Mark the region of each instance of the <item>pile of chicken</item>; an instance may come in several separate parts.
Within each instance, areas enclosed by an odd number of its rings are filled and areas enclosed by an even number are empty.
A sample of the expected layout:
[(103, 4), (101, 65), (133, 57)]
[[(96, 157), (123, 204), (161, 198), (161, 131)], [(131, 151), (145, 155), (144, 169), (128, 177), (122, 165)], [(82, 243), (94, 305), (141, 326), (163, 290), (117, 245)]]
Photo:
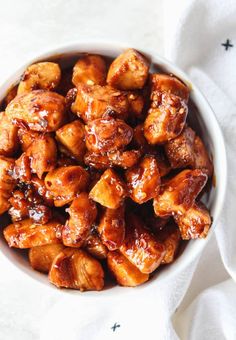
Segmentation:
[(80, 56), (71, 73), (62, 71), (58, 63), (50, 62), (39, 62), (28, 67), (17, 86), (8, 93), (0, 117), (0, 214), (7, 212), (13, 222), (2, 231), (9, 246), (22, 249), (29, 248), (29, 261), (34, 270), (49, 273), (49, 281), (57, 286), (82, 290), (101, 290), (104, 286), (104, 271), (110, 273), (121, 286), (137, 286), (147, 281), (151, 275), (159, 266), (174, 262), (181, 239), (187, 240), (206, 236), (211, 224), (211, 218), (205, 206), (197, 198), (213, 172), (212, 164), (202, 140), (186, 123), (188, 108), (189, 88), (175, 76), (157, 73), (149, 74), (149, 63), (143, 55), (131, 48), (112, 61), (107, 72), (107, 63), (101, 56), (84, 54)]

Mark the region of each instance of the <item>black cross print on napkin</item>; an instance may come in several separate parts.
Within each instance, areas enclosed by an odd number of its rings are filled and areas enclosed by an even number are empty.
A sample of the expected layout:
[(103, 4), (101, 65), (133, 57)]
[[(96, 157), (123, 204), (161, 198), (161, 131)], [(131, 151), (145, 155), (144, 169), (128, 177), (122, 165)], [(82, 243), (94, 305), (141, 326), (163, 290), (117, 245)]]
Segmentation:
[(221, 44), (223, 46), (224, 46), (226, 51), (230, 48), (234, 46), (233, 43), (232, 45), (229, 39), (227, 39), (226, 42)]
[(115, 332), (117, 328), (122, 327), (120, 325), (115, 322), (115, 324), (110, 328), (114, 331), (112, 332)]

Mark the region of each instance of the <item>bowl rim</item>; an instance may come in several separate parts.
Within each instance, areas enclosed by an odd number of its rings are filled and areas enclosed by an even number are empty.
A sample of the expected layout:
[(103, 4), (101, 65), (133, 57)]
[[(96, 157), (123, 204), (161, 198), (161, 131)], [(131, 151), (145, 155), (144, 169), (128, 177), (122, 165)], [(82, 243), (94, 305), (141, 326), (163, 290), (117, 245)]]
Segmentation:
[[(145, 290), (171, 279), (189, 266), (201, 253), (203, 249), (207, 244), (212, 236), (222, 210), (226, 193), (227, 181), (227, 161), (225, 144), (223, 135), (219, 124), (213, 110), (210, 105), (207, 99), (185, 72), (181, 70), (178, 66), (161, 56), (152, 49), (132, 44), (132, 47), (148, 57), (157, 64), (162, 66), (185, 82), (190, 85), (197, 98), (197, 103), (201, 102), (205, 106), (212, 131), (215, 131), (216, 139), (212, 139), (217, 155), (220, 150), (220, 160), (218, 159), (218, 164), (221, 169), (220, 180), (217, 184), (218, 191), (215, 198), (215, 211), (213, 223), (206, 239), (191, 240), (192, 244), (186, 248), (179, 258), (166, 270), (162, 272), (162, 277), (157, 276), (143, 285), (136, 287), (135, 291)], [(113, 42), (102, 39), (98, 41), (86, 40), (80, 40), (59, 45), (50, 49), (48, 48), (41, 52), (30, 58), (13, 72), (7, 78), (0, 86), (0, 101), (4, 98), (10, 87), (18, 83), (20, 76), (26, 68), (26, 67), (35, 62), (59, 55), (75, 52), (80, 53), (84, 52), (93, 53), (100, 53), (102, 56), (109, 52), (114, 55), (121, 52), (130, 47), (130, 44), (117, 41)], [(0, 251), (9, 262), (22, 272), (32, 279), (45, 286), (53, 288), (55, 291), (55, 286), (43, 280), (37, 275), (33, 275), (34, 271), (31, 267), (30, 272), (24, 264), (20, 264), (9, 257), (8, 252), (0, 248)], [(103, 290), (97, 296), (97, 292), (86, 292), (86, 294), (79, 294), (80, 296), (93, 297), (103, 297), (105, 293), (120, 289), (124, 295), (131, 292), (132, 290), (117, 286), (111, 289)], [(64, 293), (74, 294), (79, 292), (69, 289), (63, 289), (58, 291)], [(200, 116), (206, 118), (203, 113), (199, 110)], [(189, 252), (192, 257), (187, 257)], [(40, 275), (46, 274), (36, 273)]]

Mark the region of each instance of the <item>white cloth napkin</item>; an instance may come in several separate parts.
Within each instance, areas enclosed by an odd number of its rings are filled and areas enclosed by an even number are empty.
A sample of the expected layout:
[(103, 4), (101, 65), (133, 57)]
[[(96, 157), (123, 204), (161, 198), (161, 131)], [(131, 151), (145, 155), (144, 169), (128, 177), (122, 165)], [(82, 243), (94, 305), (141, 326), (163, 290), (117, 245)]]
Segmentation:
[[(200, 260), (196, 260), (170, 283), (165, 283), (151, 290), (146, 289), (140, 292), (133, 289), (128, 290), (123, 296), (113, 296), (105, 300), (98, 297), (93, 300), (86, 299), (86, 293), (79, 297), (50, 290), (19, 275), (19, 282), (25, 281), (25, 286), (16, 287), (16, 282), (10, 282), (0, 276), (1, 313), (0, 318), (0, 339), (12, 340), (13, 329), (17, 339), (64, 340), (93, 340), (132, 339), (164, 340), (187, 339), (206, 340), (236, 339), (235, 317), (236, 313), (236, 286), (234, 281), (236, 276), (236, 261), (234, 260), (236, 240), (234, 229), (236, 211), (234, 204), (235, 183), (233, 173), (236, 168), (235, 144), (236, 140), (236, 100), (233, 93), (236, 88), (236, 69), (234, 65), (236, 58), (236, 1), (190, 0), (164, 0), (165, 17), (165, 45), (166, 57), (174, 62), (189, 74), (207, 97), (215, 112), (223, 130), (227, 147), (229, 166), (229, 188), (222, 218), (217, 227), (215, 234), (202, 254)], [(148, 2), (139, 0), (139, 15), (132, 11), (133, 18), (143, 24), (143, 31), (148, 24), (147, 11)], [(125, 40), (125, 29), (132, 31), (130, 24), (122, 24), (122, 36), (116, 35), (116, 38)], [(63, 43), (70, 32), (63, 29), (59, 38)], [(22, 304), (26, 305), (25, 315), (14, 317), (22, 308)], [(143, 41), (153, 42), (148, 32), (142, 36)], [(56, 1), (53, 1), (46, 16), (50, 18), (50, 14), (54, 9)], [(233, 46), (226, 49), (222, 45), (228, 38)], [(54, 24), (47, 20), (49, 36)], [(154, 21), (150, 30), (150, 35), (155, 36)], [(48, 6), (48, 2), (42, 0), (38, 3)], [(95, 25), (93, 28), (95, 36), (99, 37)], [(8, 284), (8, 294), (6, 298), (6, 284)], [(132, 35), (130, 41), (136, 43)], [(107, 2), (103, 1), (102, 10)], [(64, 1), (57, 1), (60, 6)], [(74, 6), (77, 1), (70, 1)], [(145, 17), (145, 25), (141, 16)], [(119, 6), (120, 1), (113, 6)], [(64, 40), (60, 38), (64, 33)], [(5, 278), (9, 274), (4, 272)], [(81, 1), (82, 7), (86, 4)], [(143, 5), (144, 12), (140, 11)], [(43, 36), (46, 38), (46, 29)], [(92, 15), (97, 15), (93, 10)], [(102, 20), (101, 25), (105, 25)], [(90, 33), (85, 31), (85, 35)], [(43, 38), (39, 41), (43, 43)], [(10, 304), (13, 308), (9, 309)]]

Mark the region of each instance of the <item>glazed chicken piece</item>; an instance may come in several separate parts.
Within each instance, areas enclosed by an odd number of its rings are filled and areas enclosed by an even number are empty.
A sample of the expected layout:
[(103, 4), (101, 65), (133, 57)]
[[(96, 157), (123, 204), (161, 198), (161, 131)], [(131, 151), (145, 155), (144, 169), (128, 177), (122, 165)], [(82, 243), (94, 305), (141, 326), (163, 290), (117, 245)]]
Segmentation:
[(108, 256), (107, 261), (109, 270), (111, 271), (115, 278), (118, 284), (122, 286), (133, 287), (137, 286), (144, 283), (144, 282), (148, 281), (149, 277), (149, 274), (142, 273), (139, 269), (132, 264), (129, 260), (118, 251), (113, 251), (108, 253)]
[(176, 137), (180, 134), (185, 124), (188, 111), (188, 108), (185, 102), (181, 98), (176, 96), (172, 94), (165, 93), (161, 95), (161, 101), (159, 98), (155, 101), (152, 102), (152, 107), (149, 109), (147, 117), (144, 123), (144, 133), (145, 137), (150, 144), (163, 144)]
[(134, 147), (139, 149), (142, 154), (147, 155), (151, 155), (155, 157), (157, 161), (160, 175), (161, 177), (165, 176), (171, 171), (171, 167), (167, 158), (165, 154), (164, 150), (162, 146), (156, 146), (148, 144), (148, 143), (144, 135), (143, 126), (143, 124), (138, 124), (134, 129), (132, 144)]
[(112, 209), (116, 209), (121, 206), (127, 194), (126, 184), (121, 180), (114, 170), (108, 168), (102, 175), (98, 181), (94, 186), (88, 195), (96, 202), (97, 202), (103, 206)]
[(105, 85), (106, 81), (106, 76), (107, 70), (105, 61), (101, 56), (97, 55), (85, 55), (81, 57), (80, 57), (73, 69), (73, 73), (72, 80), (73, 83), (76, 87), (79, 83), (83, 83), (89, 85)]
[(44, 173), (52, 170), (56, 167), (57, 157), (57, 149), (56, 144), (53, 137), (52, 137), (48, 135), (41, 135), (33, 141), (30, 145), (26, 151), (26, 155), (30, 158), (30, 163), (31, 173), (35, 173), (41, 179)]
[(7, 158), (3, 156), (0, 156), (0, 215), (7, 211), (10, 206), (9, 199), (11, 196), (15, 186), (15, 181), (12, 177), (11, 175), (13, 171), (14, 167), (14, 160), (10, 158)]
[(205, 172), (201, 170), (197, 169), (195, 170), (184, 170), (171, 179), (167, 181), (163, 185), (160, 194), (155, 198), (153, 202), (154, 206), (154, 210), (157, 216), (161, 217), (165, 217), (178, 214), (183, 214), (187, 210), (192, 207), (197, 196), (202, 190), (206, 183), (208, 178)]
[(118, 166), (124, 169), (130, 168), (137, 164), (141, 156), (141, 151), (137, 150), (128, 150), (126, 151), (120, 151), (112, 152), (107, 154), (109, 159), (113, 166)]
[(18, 148), (18, 137), (17, 132), (18, 128), (8, 119), (5, 112), (0, 112), (0, 155), (6, 156), (9, 157), (14, 155)]
[(107, 77), (107, 83), (112, 86), (119, 89), (124, 90), (128, 90), (141, 89), (145, 84), (148, 76), (149, 68), (149, 63), (147, 59), (137, 51), (133, 49), (128, 49), (114, 60), (110, 66)]
[(144, 135), (150, 144), (160, 144), (165, 143), (179, 135), (184, 127), (188, 111), (187, 104), (189, 93), (189, 88), (176, 78), (174, 77), (161, 74), (153, 74), (151, 77), (151, 107), (148, 112), (148, 115), (144, 123)]
[(89, 235), (85, 242), (85, 244), (84, 246), (87, 252), (88, 252), (94, 257), (101, 260), (105, 259), (107, 256), (108, 250), (106, 246), (104, 245), (99, 237), (99, 236), (94, 233), (90, 234), (92, 235)]
[(160, 179), (160, 175), (158, 167), (158, 164), (156, 160), (153, 156), (147, 156), (142, 159), (140, 163), (134, 167), (126, 171), (126, 180), (128, 189), (131, 197), (134, 202), (141, 204), (157, 196), (159, 192), (161, 183)]
[(55, 63), (51, 62), (40, 62), (31, 65), (27, 68), (22, 77), (18, 87), (18, 94), (27, 93), (31, 91), (40, 89), (47, 90), (51, 91), (57, 87), (60, 81), (61, 77), (61, 71), (59, 65)]
[(194, 152), (194, 159), (193, 168), (205, 170), (207, 174), (210, 178), (212, 176), (213, 172), (213, 165), (211, 160), (209, 156), (205, 146), (203, 142), (199, 136), (196, 136), (194, 142), (193, 148)]
[(151, 232), (146, 229), (143, 223), (140, 218), (134, 215), (129, 215), (126, 221), (126, 234), (125, 239), (123, 243), (120, 248), (120, 252), (144, 274), (149, 274), (153, 272), (161, 263), (166, 253), (165, 246), (161, 243), (158, 240)]
[(163, 74), (159, 74), (155, 73), (157, 74), (151, 74), (150, 77), (151, 88), (152, 98), (155, 94), (160, 93), (164, 93), (166, 92), (172, 94), (181, 98), (187, 102), (189, 97), (189, 89), (184, 83), (174, 76)]
[(175, 218), (177, 224), (178, 224), (180, 231), (182, 239), (189, 240), (189, 239), (204, 238), (207, 236), (209, 229), (211, 225), (211, 218), (209, 213), (203, 203), (199, 202), (195, 204), (182, 215), (176, 215)]
[(137, 118), (141, 118), (144, 116), (142, 116), (144, 105), (144, 97), (140, 94), (136, 92), (132, 92), (128, 93), (127, 97), (129, 104), (129, 110), (130, 114)]
[(45, 180), (45, 184), (46, 188), (49, 192), (53, 198), (56, 207), (60, 207), (72, 201), (75, 197), (78, 194), (86, 189), (89, 183), (89, 175), (86, 170), (79, 166), (64, 166), (66, 167), (61, 167), (51, 171), (46, 175)]
[(54, 219), (43, 225), (34, 223), (31, 219), (27, 219), (11, 224), (4, 229), (4, 236), (9, 246), (10, 247), (21, 248), (21, 249), (34, 247), (49, 244), (61, 243), (61, 232), (62, 226), (60, 222)]
[(84, 157), (84, 163), (89, 166), (95, 168), (99, 170), (104, 170), (111, 167), (112, 165), (112, 164), (109, 159), (107, 154), (103, 154), (89, 151), (87, 151)]
[(115, 166), (125, 169), (132, 167), (137, 164), (141, 156), (141, 152), (138, 150), (129, 150), (125, 151), (117, 151), (101, 155), (100, 153), (92, 152), (88, 151), (85, 155), (84, 160), (85, 164), (93, 167), (97, 169), (102, 169), (102, 170)]
[(62, 151), (70, 156), (72, 156), (81, 163), (83, 163), (83, 158), (86, 150), (85, 143), (85, 128), (83, 123), (78, 120), (77, 120), (63, 126), (59, 129), (56, 132), (56, 137), (58, 141), (63, 147)]
[(14, 179), (20, 181), (18, 182), (28, 183), (29, 185), (31, 178), (32, 174), (31, 173), (30, 162), (30, 158), (25, 154), (27, 153), (22, 153), (20, 157), (15, 161), (15, 164), (13, 172), (13, 177)]
[(103, 119), (99, 118), (88, 123), (89, 124), (85, 127), (86, 131), (86, 145), (88, 150), (94, 152), (100, 153), (104, 153), (111, 152), (124, 149), (125, 146), (129, 144), (131, 140), (133, 135), (133, 131), (131, 127), (127, 125), (124, 121), (117, 119), (109, 118), (111, 119)]
[(19, 190), (17, 190), (13, 192), (12, 197), (9, 198), (9, 202), (11, 206), (8, 211), (9, 216), (10, 215), (13, 222), (16, 222), (28, 217), (29, 211), (28, 203), (24, 193)]
[(83, 250), (77, 249), (73, 249), (65, 248), (62, 252), (58, 254), (54, 260), (49, 273), (49, 278), (50, 282), (58, 287), (62, 287), (75, 289), (79, 289), (80, 291), (97, 290), (102, 290), (104, 285), (104, 273), (101, 264), (97, 260), (93, 258)]
[(106, 246), (109, 250), (114, 250), (119, 248), (124, 240), (125, 236), (125, 227), (124, 210), (124, 206), (122, 206), (116, 209), (112, 209), (106, 208), (101, 218), (97, 229), (100, 235), (102, 241)]
[(49, 244), (47, 245), (39, 246), (31, 248), (29, 251), (29, 260), (32, 267), (32, 268), (36, 270), (44, 273), (48, 273), (49, 272), (54, 259), (61, 251), (65, 248), (63, 244)]
[(62, 231), (62, 240), (65, 246), (76, 247), (81, 247), (82, 245), (89, 235), (93, 224), (95, 220), (97, 215), (97, 211), (96, 204), (89, 198), (86, 192), (81, 193), (75, 198), (67, 211), (69, 213), (70, 217)]
[(190, 128), (186, 127), (179, 136), (165, 144), (165, 150), (172, 167), (173, 168), (183, 168), (188, 166), (195, 169), (200, 169), (205, 170), (208, 176), (211, 177), (213, 170), (213, 166), (206, 149), (200, 137), (196, 136), (195, 132)]
[(47, 91), (43, 90), (35, 90), (28, 93), (24, 93), (15, 97), (8, 105), (5, 112), (9, 120), (13, 121), (13, 123), (21, 122), (30, 128), (31, 130), (45, 132), (55, 131), (62, 125), (65, 118), (65, 99), (60, 95), (54, 92)]
[(167, 142), (164, 147), (165, 147), (165, 151), (170, 163), (172, 168), (183, 168), (189, 166), (191, 166), (194, 162), (194, 157), (193, 146), (195, 137), (195, 133), (191, 128), (187, 127), (185, 127), (180, 135), (173, 139)]
[(25, 152), (28, 148), (32, 142), (40, 136), (40, 133), (35, 131), (32, 131), (26, 128), (22, 128), (21, 126), (18, 131), (18, 136), (21, 146), (22, 151)]
[(156, 234), (158, 239), (163, 243), (166, 249), (166, 253), (162, 261), (162, 264), (169, 264), (173, 262), (174, 261), (179, 248), (181, 238), (179, 228), (172, 222), (170, 222), (161, 230)]
[(105, 86), (96, 85), (90, 86), (85, 84), (79, 83), (77, 86), (77, 94), (75, 102), (72, 104), (71, 108), (72, 112), (76, 113), (86, 123), (95, 119), (110, 116), (114, 116), (122, 119), (126, 119), (129, 111), (130, 105), (126, 93), (115, 89), (107, 85)]
[(23, 193), (17, 189), (13, 194), (13, 195), (9, 200), (11, 207), (8, 211), (8, 213), (11, 217), (12, 221), (15, 222), (22, 220), (29, 217), (31, 218), (32, 222), (39, 224), (46, 224), (52, 217), (52, 212), (50, 208), (44, 204), (41, 199), (40, 199), (32, 193), (32, 195), (28, 194), (27, 191)]

